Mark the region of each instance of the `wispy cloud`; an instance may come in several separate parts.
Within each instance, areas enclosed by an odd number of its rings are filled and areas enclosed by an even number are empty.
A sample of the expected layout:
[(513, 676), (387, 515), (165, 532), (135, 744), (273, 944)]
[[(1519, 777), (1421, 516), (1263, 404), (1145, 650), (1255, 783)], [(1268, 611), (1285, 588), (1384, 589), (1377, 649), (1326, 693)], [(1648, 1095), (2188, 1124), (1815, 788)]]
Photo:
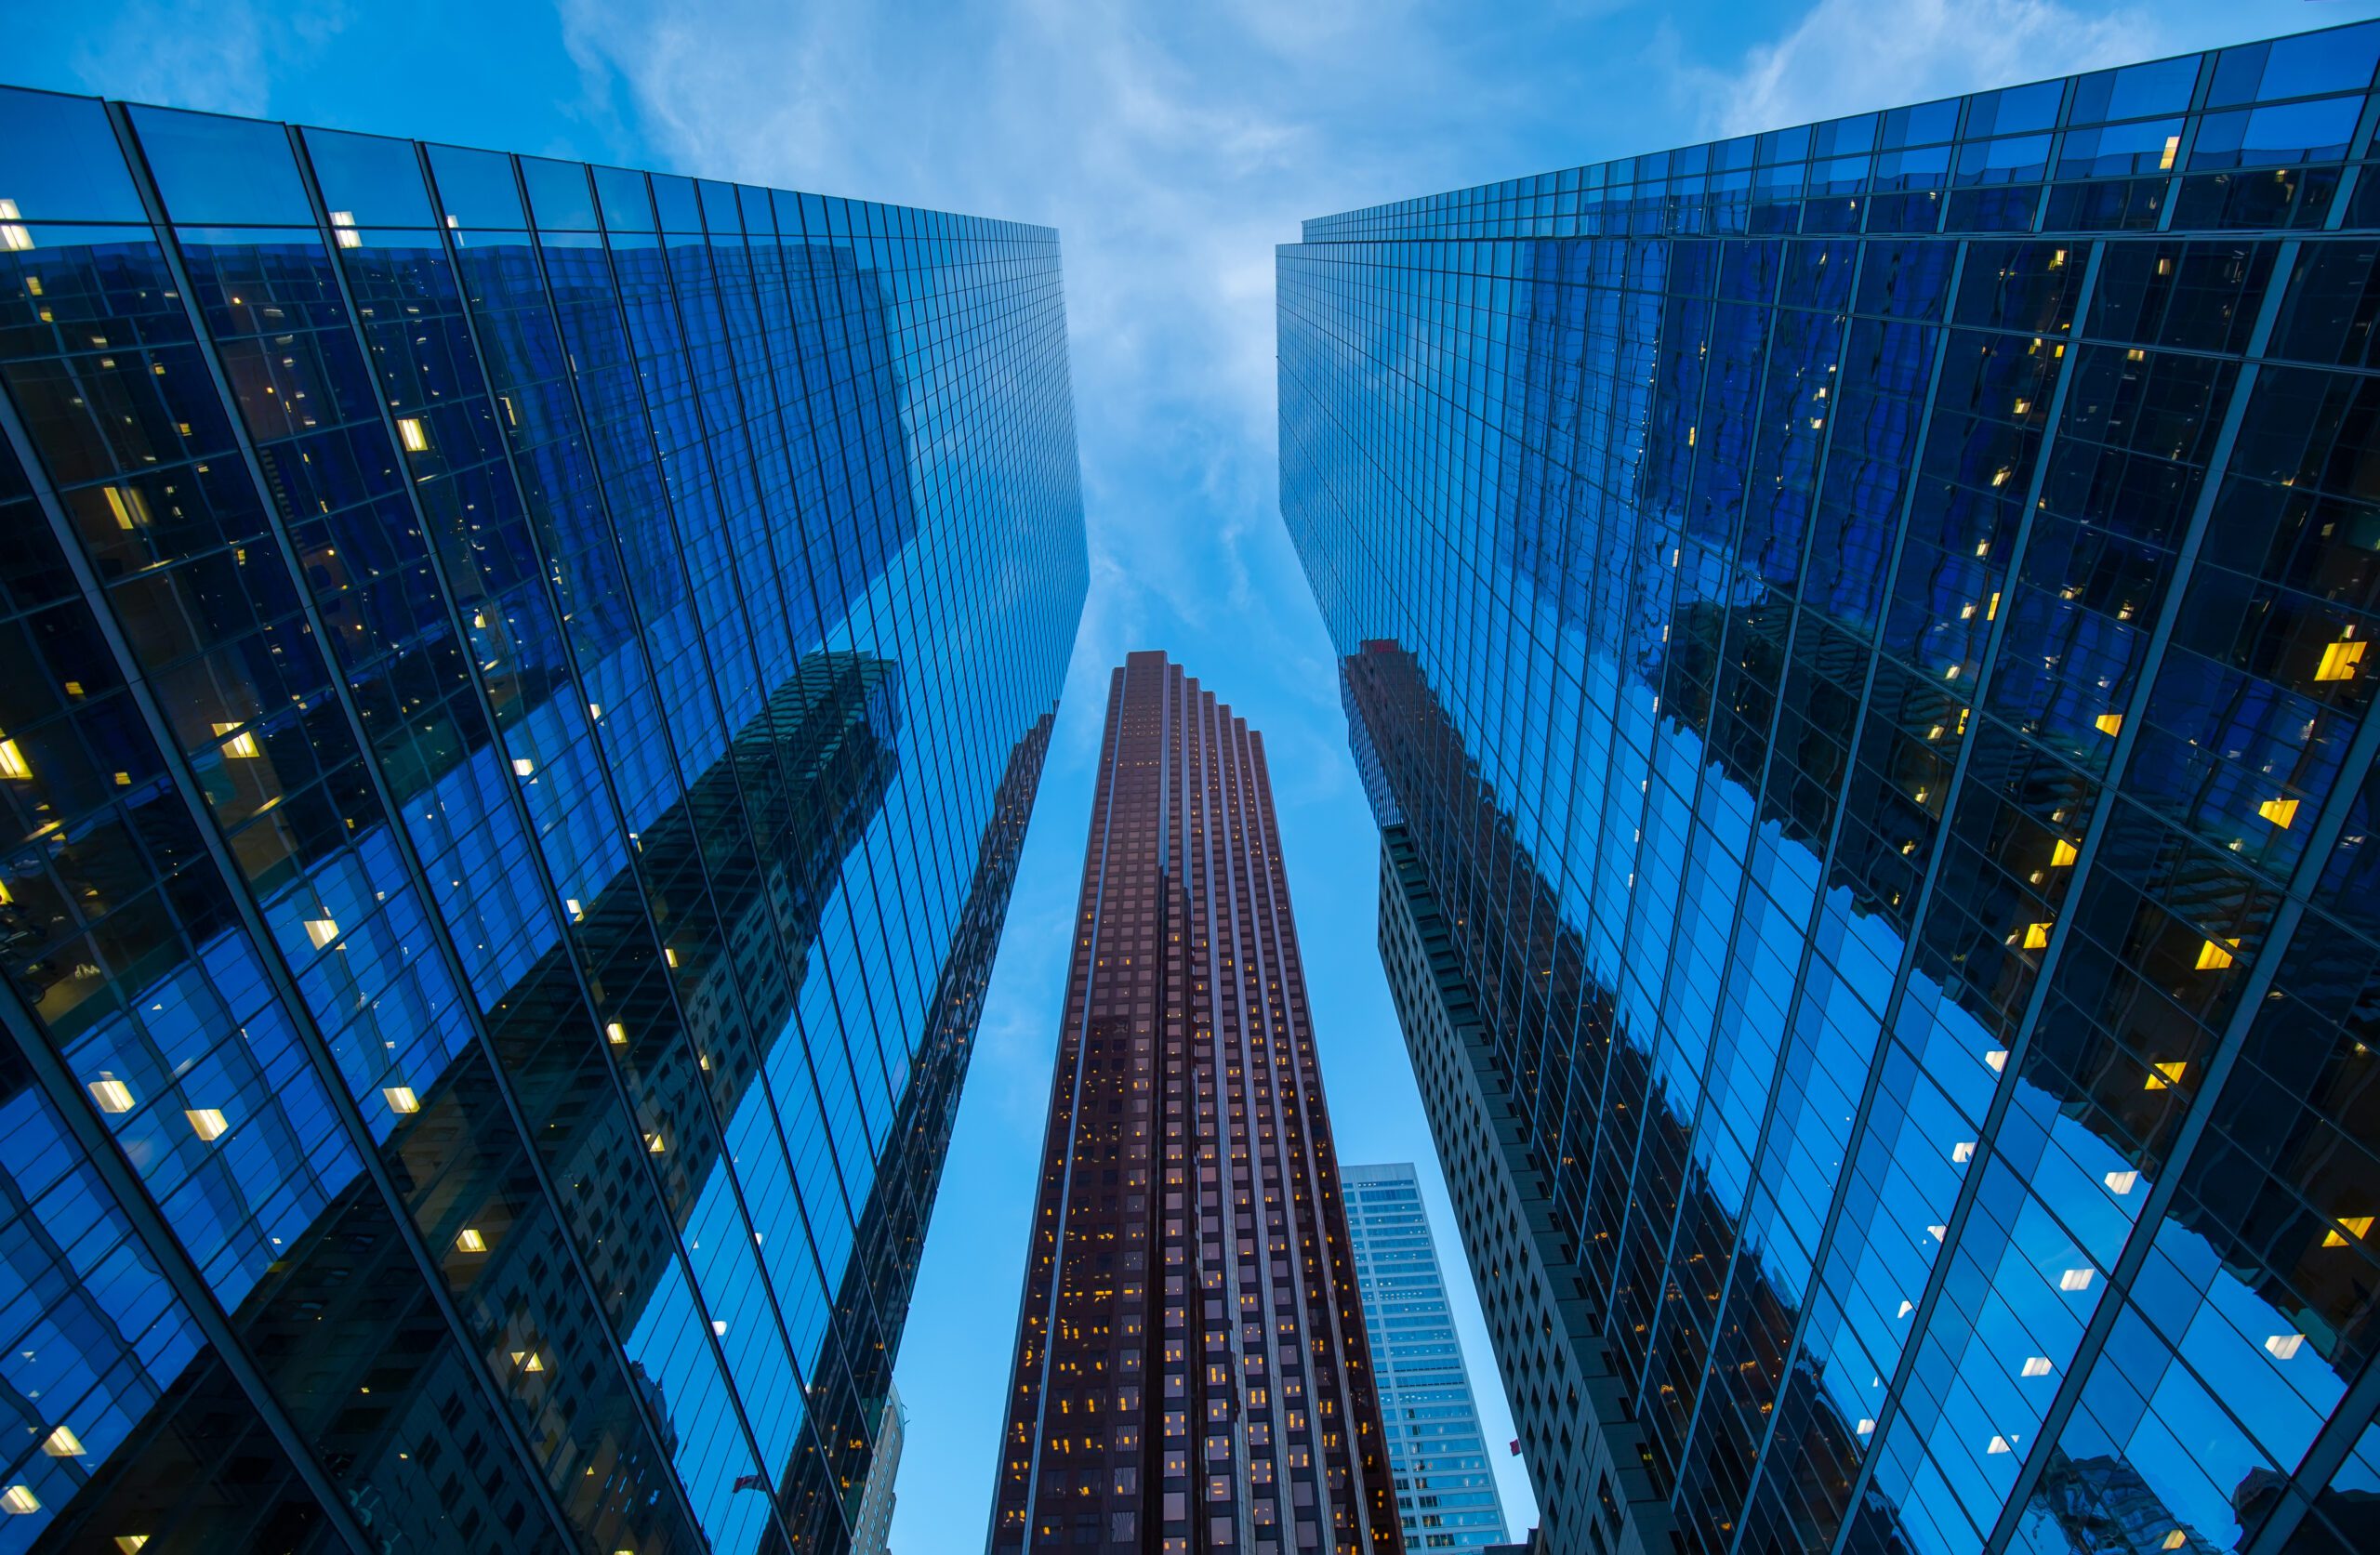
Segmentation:
[(1732, 136), (2149, 59), (2170, 50), (2154, 12), (2130, 6), (2089, 11), (2047, 0), (1818, 0), (1793, 28), (1773, 43), (1757, 46), (1733, 69), (1681, 70), (1678, 88), (1699, 102), (1699, 116), (1711, 135)]
[(266, 112), (277, 74), (301, 65), (347, 24), (346, 6), (330, 4), (261, 15), (251, 0), (134, 0), (83, 33), (71, 54), (71, 66), (91, 90), (120, 98), (225, 112), (258, 114)]

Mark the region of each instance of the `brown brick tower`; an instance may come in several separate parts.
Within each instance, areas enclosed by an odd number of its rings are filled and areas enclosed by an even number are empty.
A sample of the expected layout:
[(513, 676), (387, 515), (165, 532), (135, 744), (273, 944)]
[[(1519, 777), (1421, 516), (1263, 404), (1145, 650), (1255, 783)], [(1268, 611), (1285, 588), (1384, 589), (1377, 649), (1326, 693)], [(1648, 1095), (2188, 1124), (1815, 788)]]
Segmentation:
[(998, 1555), (1022, 1551), (1401, 1555), (1397, 1520), (1261, 736), (1158, 652), (1134, 652), (1113, 677), (1057, 1061), (989, 1547)]

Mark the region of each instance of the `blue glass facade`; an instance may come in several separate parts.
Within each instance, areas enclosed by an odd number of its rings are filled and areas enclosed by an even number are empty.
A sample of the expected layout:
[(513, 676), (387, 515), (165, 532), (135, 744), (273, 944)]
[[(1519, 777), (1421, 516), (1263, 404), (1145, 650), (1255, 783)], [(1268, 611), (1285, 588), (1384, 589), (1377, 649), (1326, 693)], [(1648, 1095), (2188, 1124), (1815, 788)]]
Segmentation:
[(1503, 1542), (1506, 1526), (1474, 1392), (1415, 1170), (1410, 1164), (1342, 1166), (1342, 1184), (1406, 1550), (1477, 1550)]
[(2380, 970), (2369, 641), (2380, 605), (2379, 172), (2373, 170), (2380, 27), (2360, 25), (1521, 179), (1313, 221), (1279, 256), (1283, 509), (1343, 664), (1354, 739), (1385, 832), (1384, 916), (1436, 963), (1409, 982), (1478, 1057), (1562, 1315), (1541, 1374), (1507, 1374), (1525, 1440), (1587, 1400), (1625, 1516), (1600, 1515), (1592, 1477), (1554, 1485), (1532, 1459), (1551, 1548), (1851, 1548), (2096, 1550), (2373, 1548), (2380, 1509), (2380, 1178), (2369, 1030)]
[(0, 1393), (20, 1423), (0, 1483), (0, 1548), (840, 1549), (845, 1545), (1086, 580), (1056, 237), (1045, 228), (24, 91), (0, 95), (0, 806), (5, 806), (0, 1162)]

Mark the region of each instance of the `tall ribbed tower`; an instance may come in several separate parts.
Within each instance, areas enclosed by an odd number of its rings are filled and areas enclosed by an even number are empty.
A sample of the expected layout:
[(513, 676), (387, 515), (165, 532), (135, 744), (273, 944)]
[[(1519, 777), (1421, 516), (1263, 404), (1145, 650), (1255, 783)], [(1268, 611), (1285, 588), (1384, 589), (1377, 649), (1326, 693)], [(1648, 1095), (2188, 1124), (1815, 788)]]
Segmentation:
[(1174, 1555), (1210, 1550), (1396, 1555), (1402, 1545), (1261, 736), (1158, 652), (1133, 652), (1113, 677), (1055, 1074), (989, 1548), (999, 1553), (1067, 1548)]

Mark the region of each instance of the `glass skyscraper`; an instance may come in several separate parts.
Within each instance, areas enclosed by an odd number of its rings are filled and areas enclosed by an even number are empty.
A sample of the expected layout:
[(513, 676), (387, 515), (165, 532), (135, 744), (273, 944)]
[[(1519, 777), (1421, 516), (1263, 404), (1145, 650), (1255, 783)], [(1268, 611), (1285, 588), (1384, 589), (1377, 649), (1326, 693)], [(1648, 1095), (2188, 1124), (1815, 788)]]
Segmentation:
[(1415, 1168), (1409, 1163), (1342, 1166), (1342, 1182), (1406, 1551), (1476, 1550), (1503, 1542), (1505, 1522), (1476, 1403)]
[(832, 1550), (848, 1539), (1087, 575), (1055, 234), (1000, 221), (38, 93), (0, 91), (0, 803), (6, 1044), (0, 1044), (0, 1395), (18, 1422), (0, 1477), (0, 1549)]
[(1382, 942), (1426, 1098), (1461, 1209), (1483, 1298), (1542, 1314), (1496, 1338), (1553, 1548), (2176, 1550), (2370, 1549), (2380, 1543), (2380, 1139), (2371, 1030), (2380, 989), (2380, 718), (2370, 718), (2380, 594), (2380, 170), (2373, 166), (2380, 26), (2365, 24), (1528, 178), (1316, 220), (1278, 255), (1283, 509), (1342, 660), (1353, 740), (1383, 830)]

